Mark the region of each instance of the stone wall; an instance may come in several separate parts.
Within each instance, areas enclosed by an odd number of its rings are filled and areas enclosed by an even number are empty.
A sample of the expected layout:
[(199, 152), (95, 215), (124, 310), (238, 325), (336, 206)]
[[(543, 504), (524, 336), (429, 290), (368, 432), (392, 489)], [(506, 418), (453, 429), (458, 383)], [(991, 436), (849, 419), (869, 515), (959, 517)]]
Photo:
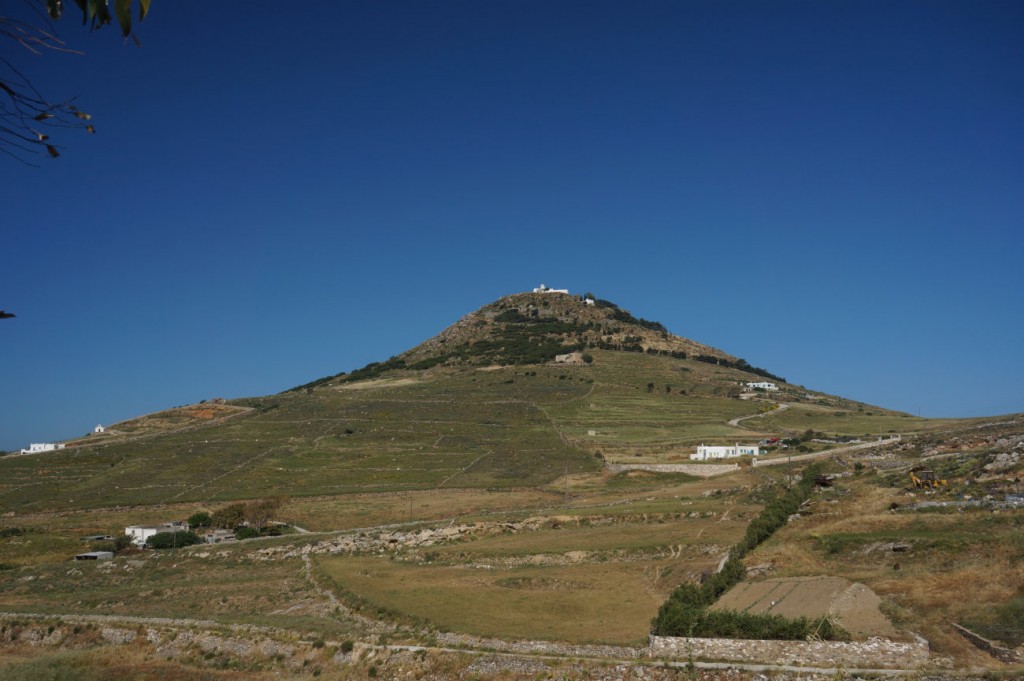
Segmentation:
[(605, 464), (608, 471), (615, 473), (632, 470), (666, 473), (683, 473), (694, 476), (707, 478), (739, 470), (739, 464)]
[(844, 642), (832, 641), (791, 641), (666, 637), (651, 636), (650, 641), (650, 656), (655, 657), (702, 660), (718, 660), (734, 662), (820, 667), (838, 667), (864, 669), (912, 668), (925, 664), (928, 660), (929, 652), (927, 642), (922, 640), (911, 643), (896, 642), (883, 638), (871, 638), (865, 641)]
[(974, 645), (998, 660), (1010, 664), (1024, 662), (1024, 654), (1019, 650), (1013, 650), (1000, 646), (993, 642), (954, 622), (953, 624), (954, 629)]

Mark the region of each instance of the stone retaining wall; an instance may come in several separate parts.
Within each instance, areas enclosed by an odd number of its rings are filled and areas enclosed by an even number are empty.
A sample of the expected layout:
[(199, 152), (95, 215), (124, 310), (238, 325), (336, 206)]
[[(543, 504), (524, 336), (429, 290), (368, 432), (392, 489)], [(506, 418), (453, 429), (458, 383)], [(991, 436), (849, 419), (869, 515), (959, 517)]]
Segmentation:
[(1003, 647), (956, 623), (953, 624), (954, 629), (974, 645), (998, 660), (1010, 664), (1024, 662), (1024, 654), (1018, 650), (1014, 650)]
[(922, 640), (912, 643), (902, 643), (883, 638), (871, 638), (866, 641), (845, 642), (831, 641), (791, 641), (666, 637), (650, 636), (650, 656), (702, 660), (719, 660), (736, 662), (821, 667), (836, 667), (870, 669), (896, 668), (907, 669), (926, 664), (929, 653), (927, 642)]
[(683, 473), (699, 477), (707, 478), (739, 470), (739, 464), (605, 464), (608, 471), (615, 473), (632, 470), (666, 473)]

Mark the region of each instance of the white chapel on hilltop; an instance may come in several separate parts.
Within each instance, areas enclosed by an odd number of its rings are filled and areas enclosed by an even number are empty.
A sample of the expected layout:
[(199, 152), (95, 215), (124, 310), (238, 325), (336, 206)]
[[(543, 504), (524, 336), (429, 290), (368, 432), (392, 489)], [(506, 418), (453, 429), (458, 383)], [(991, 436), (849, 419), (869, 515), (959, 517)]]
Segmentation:
[(533, 289), (533, 293), (558, 293), (569, 294), (569, 289), (556, 289), (548, 288), (545, 284), (541, 283), (539, 287)]

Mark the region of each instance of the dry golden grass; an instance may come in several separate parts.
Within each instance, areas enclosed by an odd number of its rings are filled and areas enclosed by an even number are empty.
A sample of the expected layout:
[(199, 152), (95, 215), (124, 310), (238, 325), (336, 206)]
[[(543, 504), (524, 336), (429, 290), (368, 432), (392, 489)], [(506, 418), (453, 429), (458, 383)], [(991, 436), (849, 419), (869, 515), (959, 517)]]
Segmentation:
[[(849, 494), (820, 493), (811, 516), (788, 524), (749, 557), (746, 564), (771, 563), (775, 568), (774, 576), (833, 574), (864, 583), (883, 598), (883, 608), (895, 616), (897, 626), (925, 635), (937, 653), (952, 656), (964, 663), (993, 665), (994, 660), (973, 647), (951, 628), (951, 623), (984, 618), (986, 613), (1020, 595), (1024, 579), (1024, 552), (1019, 538), (1020, 512), (995, 513), (981, 509), (942, 513), (886, 510), (891, 502), (906, 504), (911, 499), (903, 489), (875, 487), (870, 477), (843, 480), (838, 486)], [(909, 551), (895, 552), (888, 548), (894, 541), (909, 543)], [(821, 500), (832, 496), (836, 503)]]
[(667, 589), (658, 584), (658, 577), (668, 564), (665, 560), (657, 561), (500, 569), (482, 569), (459, 565), (415, 565), (398, 563), (372, 557), (333, 557), (317, 559), (323, 571), (344, 590), (358, 594), (363, 603), (402, 616), (416, 618), (445, 630), (484, 636), (638, 645), (642, 644), (650, 627), (650, 620), (667, 595)]
[(520, 512), (524, 509), (550, 507), (558, 504), (562, 496), (554, 492), (531, 489), (513, 489), (495, 492), (473, 489), (447, 489), (396, 493), (368, 494), (326, 497), (301, 497), (288, 500), (279, 514), (281, 518), (312, 531), (330, 531), (412, 521), (447, 520), (461, 517)]

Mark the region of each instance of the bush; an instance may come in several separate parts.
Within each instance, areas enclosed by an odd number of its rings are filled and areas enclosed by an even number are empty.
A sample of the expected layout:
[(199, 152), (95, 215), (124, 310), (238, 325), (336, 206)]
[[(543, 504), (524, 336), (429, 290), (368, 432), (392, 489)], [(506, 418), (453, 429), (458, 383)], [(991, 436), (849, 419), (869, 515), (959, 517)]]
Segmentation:
[(757, 517), (748, 526), (744, 538), (731, 549), (729, 557), (721, 571), (711, 576), (701, 585), (685, 584), (678, 586), (662, 605), (652, 623), (654, 634), (665, 636), (697, 636), (778, 639), (800, 639), (814, 633), (826, 639), (843, 637), (845, 633), (826, 619), (809, 621), (804, 618), (792, 620), (776, 615), (758, 615), (725, 611), (711, 611), (707, 608), (726, 591), (744, 578), (746, 572), (741, 560), (743, 556), (769, 537), (788, 520), (811, 495), (815, 477), (821, 473), (823, 466), (819, 463), (806, 468), (799, 483), (784, 493), (771, 498)]
[(249, 539), (259, 537), (260, 535), (259, 531), (254, 528), (247, 526), (240, 526), (235, 529), (236, 539), (241, 540)]
[(212, 519), (209, 513), (204, 511), (200, 511), (190, 516), (187, 521), (190, 527), (209, 527), (212, 523)]
[(147, 546), (153, 549), (163, 549), (178, 548), (201, 543), (203, 541), (198, 535), (191, 531), (185, 532), (163, 532), (155, 534), (147, 540)]

